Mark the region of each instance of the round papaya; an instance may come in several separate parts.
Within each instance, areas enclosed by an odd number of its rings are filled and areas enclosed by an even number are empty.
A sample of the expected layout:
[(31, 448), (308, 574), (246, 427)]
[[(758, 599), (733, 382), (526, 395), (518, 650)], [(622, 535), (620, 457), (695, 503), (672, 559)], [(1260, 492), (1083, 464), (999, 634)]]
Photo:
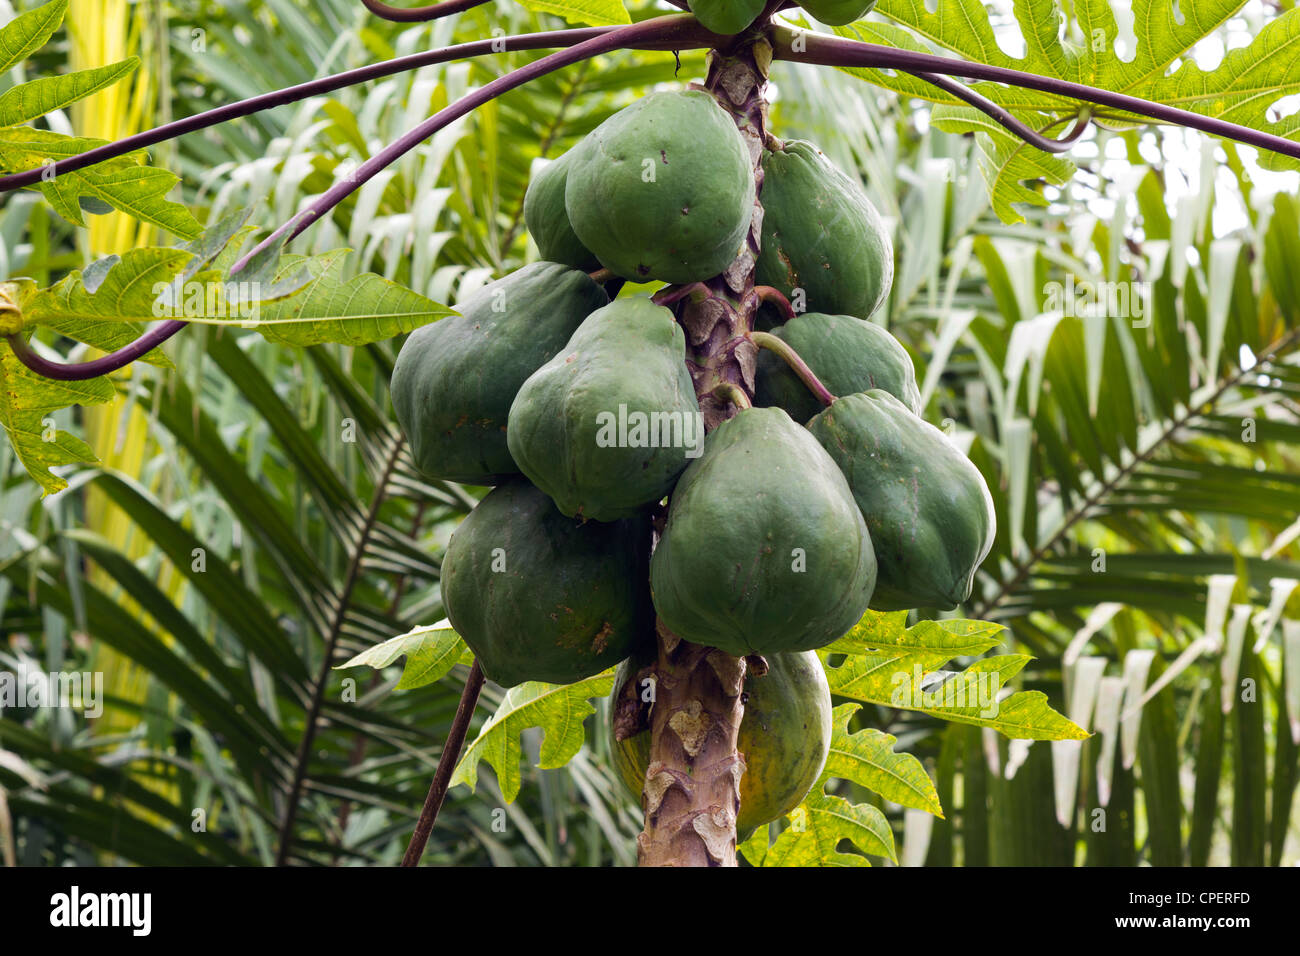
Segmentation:
[(690, 0), (690, 10), (704, 27), (711, 32), (723, 35), (732, 35), (740, 32), (751, 25), (764, 8), (766, 0)]
[(526, 227), (534, 239), (543, 260), (560, 263), (589, 273), (600, 267), (599, 261), (581, 242), (573, 231), (565, 207), (565, 191), (571, 153), (567, 153), (543, 165), (533, 176), (526, 191), (523, 208)]
[(523, 383), (510, 410), (507, 433), (508, 448), (523, 474), (554, 500), (562, 514), (607, 521), (628, 517), (665, 497), (692, 456), (699, 457), (705, 430), (685, 360), (686, 337), (670, 310), (641, 295), (619, 299), (589, 315), (560, 352)]
[(530, 680), (562, 684), (573, 683), (614, 665), (653, 637), (653, 617), (645, 584), (646, 560), (650, 544), (650, 522), (640, 519), (605, 524), (575, 521), (560, 514), (548, 496), (523, 480), (505, 483), (491, 490), (453, 532), (441, 569), (442, 598), (449, 621), (476, 656), (486, 676), (506, 687)]
[(760, 251), (756, 266), (756, 284), (773, 286), (787, 297), (798, 301), (795, 290), (802, 290), (802, 307), (805, 311), (868, 318), (886, 298), (892, 283), (894, 265), (892, 242), (881, 217), (860, 186), (837, 168), (811, 143), (789, 140), (780, 149), (765, 151), (762, 160), (764, 175), (761, 199), (764, 208)]
[(876, 0), (800, 0), (799, 5), (814, 19), (829, 26), (842, 26), (863, 18), (876, 6)]
[[(746, 770), (741, 779), (737, 834), (742, 841), (755, 829), (785, 815), (799, 805), (819, 778), (828, 756), (832, 732), (832, 702), (824, 670), (815, 652), (768, 655), (768, 672), (762, 677), (746, 676), (744, 713), (738, 734), (738, 751), (744, 755)], [(615, 741), (612, 749), (615, 767), (632, 797), (640, 799), (650, 758), (651, 734), (645, 730), (629, 738)], [(616, 674), (613, 700), (619, 700), (629, 679), (634, 675), (634, 660), (622, 662)]]
[(683, 639), (740, 656), (816, 649), (834, 641), (856, 624), (868, 607), (877, 572), (869, 534), (843, 475), (811, 434), (778, 408), (750, 408), (719, 425), (705, 440), (703, 454), (687, 467), (671, 496), (666, 525), (651, 560), (651, 584), (656, 610), (666, 626)]
[[(803, 313), (772, 330), (772, 334), (789, 344), (833, 395), (847, 395), (879, 387), (900, 399), (914, 413), (920, 413), (920, 398), (912, 362), (905, 349), (888, 331), (876, 324), (849, 316)], [(755, 380), (755, 405), (781, 407), (797, 421), (806, 422), (820, 411), (823, 407), (785, 361), (773, 351), (761, 348), (757, 362)]]
[(755, 198), (754, 173), (746, 145), (732, 118), (705, 91), (660, 92), (643, 98), (610, 117), (573, 148), (565, 195), (566, 209), (575, 234), (606, 268), (631, 281), (683, 283), (705, 279), (721, 273), (739, 254), (751, 220)]
[(492, 282), (457, 305), (458, 314), (416, 329), (404, 343), (394, 368), (390, 391), (399, 423), (410, 443), (417, 468), (432, 478), (475, 484), (494, 484), (519, 472), (507, 448), (506, 428), (509, 409), (521, 384), (560, 350), (584, 319), (592, 312), (608, 303), (608, 296), (585, 273), (556, 263), (539, 261)]
[(991, 548), (997, 527), (993, 503), (984, 479), (972, 462), (938, 429), (918, 417), (892, 395), (879, 389), (840, 398), (810, 421), (807, 427), (842, 470), (869, 528), (879, 568), (879, 577), (871, 606), (880, 611), (923, 607), (950, 611), (970, 596), (975, 572)]

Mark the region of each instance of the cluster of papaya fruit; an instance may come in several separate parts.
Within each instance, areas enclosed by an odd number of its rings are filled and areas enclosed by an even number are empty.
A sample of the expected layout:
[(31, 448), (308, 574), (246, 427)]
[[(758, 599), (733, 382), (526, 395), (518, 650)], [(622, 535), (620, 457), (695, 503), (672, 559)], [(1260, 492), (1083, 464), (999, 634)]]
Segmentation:
[[(739, 656), (763, 655), (768, 673), (750, 678), (740, 745), (749, 767), (742, 781), (741, 832), (786, 813), (803, 798), (821, 770), (830, 740), (830, 694), (815, 651), (846, 633), (868, 609), (953, 608), (969, 596), (976, 568), (993, 543), (993, 504), (979, 472), (942, 432), (920, 419), (920, 397), (908, 351), (870, 317), (890, 292), (894, 255), (885, 225), (860, 187), (809, 143), (768, 141), (760, 158), (762, 217), (754, 280), (816, 310), (758, 317), (768, 341), (754, 371), (753, 403), (706, 434), (689, 360), (690, 337), (672, 310), (646, 294), (607, 295), (603, 276), (679, 286), (715, 278), (735, 261), (749, 237), (756, 204), (755, 162), (732, 117), (705, 91), (653, 93), (617, 113), (534, 177), (525, 199), (525, 221), (543, 259), (489, 284), (457, 305), (459, 314), (416, 330), (400, 351), (392, 379), (393, 402), (419, 468), (433, 478), (494, 487), (454, 532), (441, 567), (445, 611), (490, 678), (507, 687), (526, 680), (572, 683), (622, 661), (621, 688), (655, 655), (655, 619), (680, 638)], [(631, 789), (639, 794), (648, 759), (649, 733), (643, 729), (619, 742), (619, 766)], [(835, 400), (825, 407), (806, 385), (808, 369)]]

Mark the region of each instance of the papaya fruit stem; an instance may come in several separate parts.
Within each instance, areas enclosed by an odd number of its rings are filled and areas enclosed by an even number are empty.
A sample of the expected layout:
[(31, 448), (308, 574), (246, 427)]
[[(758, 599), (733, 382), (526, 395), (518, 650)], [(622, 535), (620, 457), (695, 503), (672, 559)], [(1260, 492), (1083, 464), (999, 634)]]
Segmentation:
[(747, 409), (752, 407), (752, 402), (749, 396), (740, 386), (730, 382), (723, 382), (713, 390), (713, 394), (730, 402), (740, 409)]
[(787, 321), (794, 318), (796, 313), (793, 307), (784, 294), (774, 287), (765, 285), (758, 285), (754, 290), (761, 302), (774, 305), (782, 315), (783, 320)]
[(666, 287), (653, 295), (652, 299), (657, 305), (670, 306), (689, 296), (699, 293), (707, 296), (709, 292), (708, 288), (703, 282), (695, 282), (675, 287)]
[(761, 331), (750, 332), (750, 338), (760, 348), (765, 348), (782, 358), (823, 405), (829, 406), (837, 399), (825, 386), (797, 352), (784, 340), (773, 334)]

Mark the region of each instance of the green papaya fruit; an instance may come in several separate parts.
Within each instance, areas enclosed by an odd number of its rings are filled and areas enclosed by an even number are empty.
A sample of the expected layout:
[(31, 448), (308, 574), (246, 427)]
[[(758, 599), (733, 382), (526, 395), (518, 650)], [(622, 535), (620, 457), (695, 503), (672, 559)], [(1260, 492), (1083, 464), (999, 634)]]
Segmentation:
[[(880, 388), (900, 399), (913, 413), (920, 414), (920, 397), (911, 360), (905, 349), (888, 331), (876, 324), (850, 317), (803, 312), (771, 332), (793, 348), (832, 395), (840, 396)], [(755, 405), (782, 407), (797, 422), (806, 422), (824, 408), (783, 359), (773, 351), (761, 348), (757, 362), (755, 380)]]
[(530, 377), (519, 390), (510, 411), (507, 433), (509, 452), (528, 479), (553, 498), (562, 514), (607, 521), (628, 517), (665, 497), (692, 456), (699, 457), (704, 437), (703, 421), (685, 362), (685, 335), (671, 312), (643, 295), (619, 299), (589, 315), (560, 352)]
[(581, 522), (561, 515), (544, 493), (520, 479), (497, 486), (484, 497), (453, 533), (441, 569), (442, 600), (450, 623), (475, 654), (486, 676), (506, 687), (530, 680), (566, 684), (592, 676), (624, 659), (643, 642), (653, 642), (653, 619), (645, 582), (651, 530), (646, 518), (613, 523)]
[(526, 228), (535, 241), (542, 259), (567, 265), (585, 272), (591, 272), (601, 267), (599, 261), (581, 242), (573, 231), (565, 207), (565, 192), (571, 153), (567, 153), (542, 166), (532, 179), (526, 191), (523, 208)]
[(754, 208), (754, 172), (746, 145), (732, 118), (705, 91), (660, 92), (643, 98), (610, 117), (573, 148), (567, 180), (565, 206), (575, 234), (606, 268), (631, 281), (683, 283), (705, 279), (723, 272), (741, 251)]
[(814, 19), (829, 26), (843, 26), (865, 17), (876, 5), (876, 0), (800, 0), (799, 5)]
[(859, 185), (838, 169), (811, 143), (789, 140), (780, 149), (765, 151), (762, 160), (764, 175), (761, 199), (764, 208), (760, 251), (756, 266), (756, 284), (775, 287), (788, 298), (795, 298), (795, 289), (803, 290), (802, 310), (868, 319), (886, 297), (892, 283), (894, 265), (892, 242), (881, 217)]
[(738, 656), (817, 649), (837, 639), (856, 624), (868, 607), (876, 577), (876, 563), (868, 531), (843, 475), (809, 432), (778, 408), (751, 408), (720, 424), (706, 439), (703, 454), (687, 467), (671, 496), (666, 526), (651, 559), (651, 586), (656, 609), (666, 626), (681, 638)]
[(992, 547), (996, 528), (993, 502), (980, 471), (940, 430), (919, 418), (893, 396), (879, 389), (840, 398), (809, 422), (808, 429), (835, 460), (849, 484), (869, 528), (880, 572), (871, 607), (880, 610), (897, 610), (921, 607), (951, 610), (970, 596), (975, 572)]
[(609, 302), (605, 292), (584, 273), (556, 263), (541, 262), (528, 265), (486, 286), (457, 305), (458, 314), (416, 329), (404, 343), (393, 370), (391, 393), (399, 424), (410, 442), (417, 467), (429, 477), (473, 484), (493, 484), (519, 472), (507, 448), (506, 430), (508, 411), (521, 384), (538, 368), (558, 352), (587, 315)]
[[(824, 768), (832, 736), (832, 703), (825, 672), (815, 651), (774, 655), (766, 657), (769, 669), (764, 677), (746, 676), (744, 713), (738, 734), (738, 751), (745, 756), (746, 770), (740, 781), (740, 802), (737, 824), (738, 837), (742, 841), (755, 829), (789, 813), (806, 797)], [(651, 737), (648, 729), (614, 744), (612, 757), (621, 779), (633, 797), (639, 801), (649, 764)], [(620, 701), (627, 681), (635, 675), (635, 659), (623, 662), (616, 673), (613, 701)]]
[(751, 25), (764, 8), (766, 0), (690, 0), (690, 10), (704, 27), (711, 32), (723, 35), (732, 35), (740, 32)]

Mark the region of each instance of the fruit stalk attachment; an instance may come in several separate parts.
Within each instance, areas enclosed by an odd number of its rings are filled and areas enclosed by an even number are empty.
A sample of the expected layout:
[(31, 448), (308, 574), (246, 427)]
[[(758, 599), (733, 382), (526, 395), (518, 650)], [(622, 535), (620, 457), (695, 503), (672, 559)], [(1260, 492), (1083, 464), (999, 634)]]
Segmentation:
[(755, 287), (755, 292), (759, 298), (760, 302), (774, 306), (780, 314), (783, 322), (794, 318), (797, 313), (787, 298), (780, 290), (768, 285), (759, 285)]
[(758, 347), (770, 350), (788, 364), (792, 370), (824, 406), (829, 406), (837, 399), (817, 377), (813, 371), (792, 347), (778, 336), (762, 331), (750, 332), (750, 337)]

